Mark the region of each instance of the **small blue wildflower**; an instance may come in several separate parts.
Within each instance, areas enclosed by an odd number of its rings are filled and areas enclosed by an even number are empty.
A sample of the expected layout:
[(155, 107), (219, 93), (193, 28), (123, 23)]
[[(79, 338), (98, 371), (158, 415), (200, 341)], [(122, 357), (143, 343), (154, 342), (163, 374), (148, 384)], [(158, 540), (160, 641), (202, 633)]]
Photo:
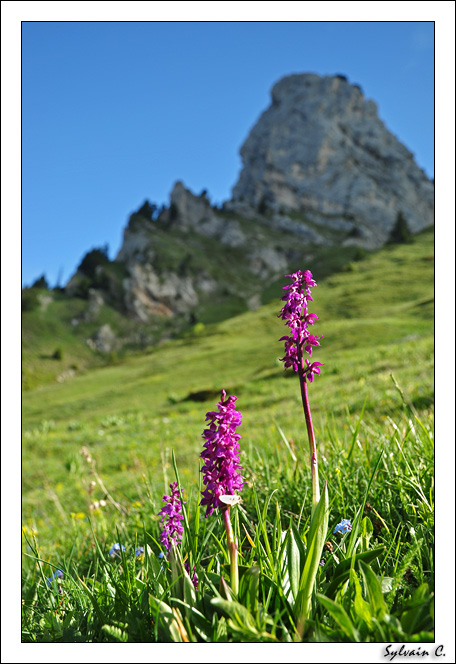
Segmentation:
[(325, 560), (323, 559), (322, 558), (319, 564), (319, 566), (323, 567), (325, 564)]
[(139, 557), (144, 555), (144, 548), (145, 547), (141, 546), (136, 549), (136, 557)]
[[(166, 557), (165, 556), (164, 552), (160, 551), (158, 555), (158, 558), (162, 560)], [(160, 567), (160, 569), (162, 572), (164, 568), (163, 561)]]
[(111, 549), (110, 548), (109, 555), (112, 557), (116, 556), (120, 557), (120, 550), (125, 551), (125, 546), (118, 543), (115, 543)]
[(48, 576), (46, 584), (47, 582), (48, 587), (52, 587), (52, 582), (54, 578), (59, 578), (57, 579), (63, 578), (64, 575), (62, 570), (59, 569), (49, 577)]
[(352, 525), (349, 519), (344, 519), (338, 524), (337, 524), (333, 532), (334, 533), (335, 533), (339, 532), (343, 534), (351, 531), (352, 529)]

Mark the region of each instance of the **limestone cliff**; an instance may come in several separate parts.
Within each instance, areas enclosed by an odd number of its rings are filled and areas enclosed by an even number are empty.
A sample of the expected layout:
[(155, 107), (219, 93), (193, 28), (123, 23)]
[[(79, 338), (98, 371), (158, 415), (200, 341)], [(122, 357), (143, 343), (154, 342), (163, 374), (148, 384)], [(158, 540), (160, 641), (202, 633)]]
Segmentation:
[(272, 103), (254, 126), (241, 149), (243, 168), (238, 181), (233, 189), (231, 207), (238, 210), (241, 204), (256, 208), (263, 206), (278, 212), (301, 211), (321, 226), (344, 220), (352, 220), (358, 231), (357, 238), (347, 238), (347, 242), (362, 244), (368, 248), (378, 248), (384, 244), (399, 211), (403, 213), (413, 233), (433, 224), (434, 186), (415, 162), (412, 154), (385, 126), (379, 118), (375, 101), (365, 99), (359, 86), (350, 84), (341, 76), (318, 76), (312, 73), (286, 76), (272, 87)]

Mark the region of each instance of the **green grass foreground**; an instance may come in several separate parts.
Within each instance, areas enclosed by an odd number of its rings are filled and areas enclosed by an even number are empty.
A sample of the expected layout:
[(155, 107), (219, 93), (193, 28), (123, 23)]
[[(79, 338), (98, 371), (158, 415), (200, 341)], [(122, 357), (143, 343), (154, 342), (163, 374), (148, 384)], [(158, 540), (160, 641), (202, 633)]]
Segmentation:
[[(418, 235), (412, 244), (389, 247), (322, 281), (313, 292), (313, 311), (319, 316), (314, 333), (324, 336), (312, 359), (326, 363), (309, 389), (319, 456), (320, 482), (327, 481), (330, 507), (327, 537), (334, 549), (323, 554), (325, 563), (318, 571), (311, 616), (300, 633), (286, 583), (293, 585), (293, 569), (305, 564), (311, 508), (311, 484), (306, 433), (297, 377), (277, 360), (283, 356), (281, 300), (158, 347), (116, 365), (93, 370), (62, 383), (51, 384), (23, 393), (23, 641), (289, 641), (299, 636), (308, 641), (424, 641), (433, 639), (433, 494), (434, 484), (433, 451), (433, 232)], [(231, 606), (219, 586), (220, 575), (225, 576), (224, 536), (220, 516), (206, 520), (198, 508), (199, 460), (206, 411), (213, 410), (222, 389), (239, 397), (236, 406), (243, 414), (241, 456), (246, 482), (242, 505), (235, 508), (241, 566), (246, 572), (241, 598)], [(201, 588), (193, 595), (178, 594), (158, 558), (161, 499), (174, 479), (173, 453), (185, 497), (189, 520), (181, 550), (196, 564)], [(358, 535), (333, 535), (334, 526), (346, 517), (355, 523), (358, 514)], [(107, 555), (115, 541), (127, 546), (120, 560)], [(65, 572), (60, 585), (45, 581), (58, 568)], [(136, 560), (136, 546), (145, 546), (145, 556)]]

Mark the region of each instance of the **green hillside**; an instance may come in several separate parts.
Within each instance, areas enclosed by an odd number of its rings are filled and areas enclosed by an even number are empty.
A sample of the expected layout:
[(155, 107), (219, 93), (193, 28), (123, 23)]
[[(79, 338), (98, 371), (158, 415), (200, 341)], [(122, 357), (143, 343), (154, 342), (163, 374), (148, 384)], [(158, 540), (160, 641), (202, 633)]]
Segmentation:
[[(125, 262), (109, 260), (104, 250), (95, 249), (87, 253), (65, 291), (34, 288), (24, 289), (22, 321), (23, 389), (28, 390), (56, 381), (63, 382), (89, 369), (112, 364), (169, 338), (176, 338), (248, 311), (259, 304), (265, 304), (280, 298), (282, 279), (270, 278), (264, 275), (277, 274), (277, 269), (268, 264), (268, 256), (279, 248), (291, 272), (298, 269), (303, 261), (312, 263), (317, 281), (341, 270), (351, 261), (361, 258), (367, 253), (358, 247), (341, 245), (348, 235), (331, 229), (327, 230), (329, 246), (312, 244), (290, 232), (280, 231), (274, 227), (267, 215), (253, 222), (231, 212), (215, 210), (221, 220), (238, 224), (244, 236), (243, 245), (233, 248), (193, 230), (175, 228), (172, 224), (147, 218), (139, 212), (131, 216), (126, 232), (148, 252), (147, 261), (164, 284), (171, 274), (181, 281), (187, 279), (195, 285), (203, 271), (213, 290), (198, 290), (197, 301), (184, 313), (168, 317), (149, 312), (147, 321), (141, 320), (127, 308), (124, 281), (129, 275)], [(115, 338), (111, 349), (102, 351), (92, 343), (103, 326), (109, 326), (110, 332)], [(261, 268), (252, 271), (252, 254), (256, 251), (267, 251), (263, 259), (256, 259)], [(91, 293), (102, 298), (102, 305), (97, 305), (91, 298)], [(293, 218), (311, 225), (303, 215), (293, 214)], [(159, 302), (165, 311), (170, 302)]]
[[(23, 393), (23, 524), (36, 528), (50, 550), (64, 540), (71, 525), (70, 513), (88, 514), (87, 476), (80, 450), (85, 445), (96, 461), (98, 472), (116, 499), (129, 505), (144, 497), (146, 483), (159, 493), (170, 479), (170, 451), (175, 452), (182, 479), (192, 483), (196, 480), (195, 463), (201, 449), (201, 437), (206, 411), (212, 409), (222, 388), (239, 396), (238, 405), (243, 414), (243, 447), (248, 457), (255, 450), (273, 451), (282, 445), (277, 424), (296, 445), (303, 443), (305, 433), (301, 417), (298, 379), (277, 360), (283, 355), (283, 324), (277, 316), (282, 304), (278, 299), (255, 312), (249, 312), (159, 346), (114, 365), (91, 370), (60, 383), (54, 383)], [(411, 406), (431, 418), (433, 395), (433, 231), (416, 235), (413, 244), (390, 246), (364, 260), (350, 264), (343, 272), (320, 281), (314, 292), (314, 311), (319, 316), (314, 333), (323, 335), (321, 347), (314, 352), (315, 359), (325, 363), (321, 376), (311, 385), (310, 392), (314, 421), (323, 454), (331, 455), (331, 431), (337, 430), (349, 445), (352, 426), (366, 401), (364, 420), (377, 427), (402, 410), (401, 398), (390, 377), (392, 372)], [(316, 273), (319, 267), (311, 264), (300, 266)], [(62, 525), (57, 532), (54, 527), (57, 521)]]

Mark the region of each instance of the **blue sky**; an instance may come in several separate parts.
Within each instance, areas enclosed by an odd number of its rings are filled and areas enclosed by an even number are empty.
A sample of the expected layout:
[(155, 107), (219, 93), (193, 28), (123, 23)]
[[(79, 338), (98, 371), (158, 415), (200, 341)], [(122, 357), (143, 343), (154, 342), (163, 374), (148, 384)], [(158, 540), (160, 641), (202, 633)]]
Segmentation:
[(239, 149), (261, 113), (269, 106), (271, 86), (282, 77), (292, 73), (343, 74), (362, 87), (366, 97), (375, 100), (386, 126), (409, 148), (429, 177), (434, 177), (434, 24), (430, 22), (194, 22), (23, 22), (22, 27), (22, 283), (28, 285), (44, 272), (51, 286), (66, 283), (87, 251), (108, 244), (111, 259), (117, 254), (128, 217), (146, 199), (166, 205), (175, 180), (181, 179), (196, 194), (207, 188), (211, 200), (217, 204), (228, 199), (241, 167)]

